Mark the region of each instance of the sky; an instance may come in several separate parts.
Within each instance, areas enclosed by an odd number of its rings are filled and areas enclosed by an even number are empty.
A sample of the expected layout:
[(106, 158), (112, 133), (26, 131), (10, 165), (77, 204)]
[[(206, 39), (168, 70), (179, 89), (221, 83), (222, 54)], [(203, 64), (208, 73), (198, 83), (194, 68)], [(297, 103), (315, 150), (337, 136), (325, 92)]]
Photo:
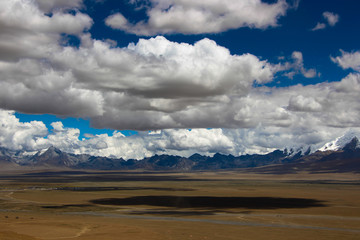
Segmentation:
[(196, 153), (211, 155), (217, 153), (238, 155), (269, 152), (276, 149), (309, 147), (314, 150), (348, 132), (360, 132), (360, 24), (358, 12), (360, 0), (335, 0), (323, 1), (301, 0), (200, 0), (0, 0), (0, 147), (24, 151), (30, 154), (54, 146), (66, 152), (129, 159), (139, 159), (157, 154), (169, 154), (187, 156)]

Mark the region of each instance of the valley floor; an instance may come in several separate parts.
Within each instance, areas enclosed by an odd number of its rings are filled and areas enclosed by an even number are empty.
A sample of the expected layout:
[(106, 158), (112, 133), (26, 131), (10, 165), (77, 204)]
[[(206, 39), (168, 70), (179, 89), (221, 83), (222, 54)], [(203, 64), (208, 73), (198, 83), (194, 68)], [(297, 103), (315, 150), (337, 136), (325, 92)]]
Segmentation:
[(245, 239), (249, 240), (266, 239), (360, 239), (360, 176), (356, 174), (302, 174), (286, 175), (250, 174), (235, 171), (219, 172), (173, 173), (53, 171), (45, 171), (31, 172), (4, 172), (0, 174), (0, 240), (90, 239), (201, 239)]

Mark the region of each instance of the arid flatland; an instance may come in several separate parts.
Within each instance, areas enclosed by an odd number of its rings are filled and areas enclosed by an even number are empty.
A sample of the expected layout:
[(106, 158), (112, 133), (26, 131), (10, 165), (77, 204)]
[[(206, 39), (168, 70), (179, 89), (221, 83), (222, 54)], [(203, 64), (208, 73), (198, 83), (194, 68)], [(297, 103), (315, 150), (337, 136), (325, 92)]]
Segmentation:
[(34, 240), (53, 239), (208, 239), (359, 239), (360, 233), (360, 176), (355, 174), (306, 174), (284, 175), (248, 174), (234, 171), (222, 172), (173, 173), (114, 172), (28, 172), (2, 173), (0, 177), (0, 240), (15, 239)]

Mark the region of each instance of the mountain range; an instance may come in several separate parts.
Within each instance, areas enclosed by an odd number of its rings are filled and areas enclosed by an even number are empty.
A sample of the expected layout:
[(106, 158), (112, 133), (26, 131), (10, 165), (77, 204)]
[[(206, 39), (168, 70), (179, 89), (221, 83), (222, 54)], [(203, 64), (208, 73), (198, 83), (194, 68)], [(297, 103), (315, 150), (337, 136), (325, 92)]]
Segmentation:
[(182, 172), (189, 171), (224, 170), (245, 168), (251, 171), (270, 173), (290, 173), (302, 171), (313, 172), (360, 172), (360, 143), (356, 135), (351, 138), (347, 135), (324, 145), (325, 146), (312, 153), (311, 149), (294, 151), (293, 149), (277, 150), (267, 154), (257, 154), (236, 156), (217, 153), (211, 157), (198, 154), (194, 154), (189, 157), (185, 157), (169, 155), (157, 155), (139, 160), (130, 159), (128, 160), (94, 156), (83, 154), (78, 155), (64, 152), (54, 147), (50, 147), (45, 151), (40, 151), (33, 155), (28, 155), (21, 151), (15, 151), (0, 147), (0, 169), (61, 169), (106, 170), (136, 170), (169, 171)]

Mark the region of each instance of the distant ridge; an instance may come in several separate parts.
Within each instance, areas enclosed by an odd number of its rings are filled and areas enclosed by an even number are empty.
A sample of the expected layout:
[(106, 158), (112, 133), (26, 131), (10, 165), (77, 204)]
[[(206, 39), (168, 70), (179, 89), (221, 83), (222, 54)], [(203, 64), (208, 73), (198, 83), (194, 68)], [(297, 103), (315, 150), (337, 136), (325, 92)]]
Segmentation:
[(360, 144), (358, 138), (354, 137), (346, 144), (341, 148), (337, 150), (317, 151), (309, 155), (304, 156), (294, 161), (287, 164), (272, 166), (268, 166), (255, 170), (264, 173), (292, 173), (300, 171), (305, 171), (313, 173), (355, 172), (360, 174)]
[(129, 160), (92, 156), (84, 154), (77, 155), (64, 152), (54, 147), (51, 147), (45, 151), (39, 152), (31, 156), (4, 148), (0, 148), (0, 169), (17, 168), (52, 169), (59, 168), (64, 169), (113, 170), (140, 170), (163, 171), (186, 172), (190, 171), (223, 170), (246, 168), (250, 171), (254, 171), (266, 173), (289, 173), (301, 171), (316, 172), (360, 172), (360, 145), (358, 137), (352, 137), (346, 144), (342, 142), (342, 146), (338, 145), (339, 139), (335, 142), (337, 147), (336, 150), (326, 150), (322, 149), (312, 153), (309, 149), (296, 152), (288, 150), (276, 150), (270, 153), (262, 155), (258, 154), (236, 156), (217, 153), (211, 157), (198, 154), (194, 154), (188, 158), (179, 156), (165, 155), (157, 155), (139, 160)]

